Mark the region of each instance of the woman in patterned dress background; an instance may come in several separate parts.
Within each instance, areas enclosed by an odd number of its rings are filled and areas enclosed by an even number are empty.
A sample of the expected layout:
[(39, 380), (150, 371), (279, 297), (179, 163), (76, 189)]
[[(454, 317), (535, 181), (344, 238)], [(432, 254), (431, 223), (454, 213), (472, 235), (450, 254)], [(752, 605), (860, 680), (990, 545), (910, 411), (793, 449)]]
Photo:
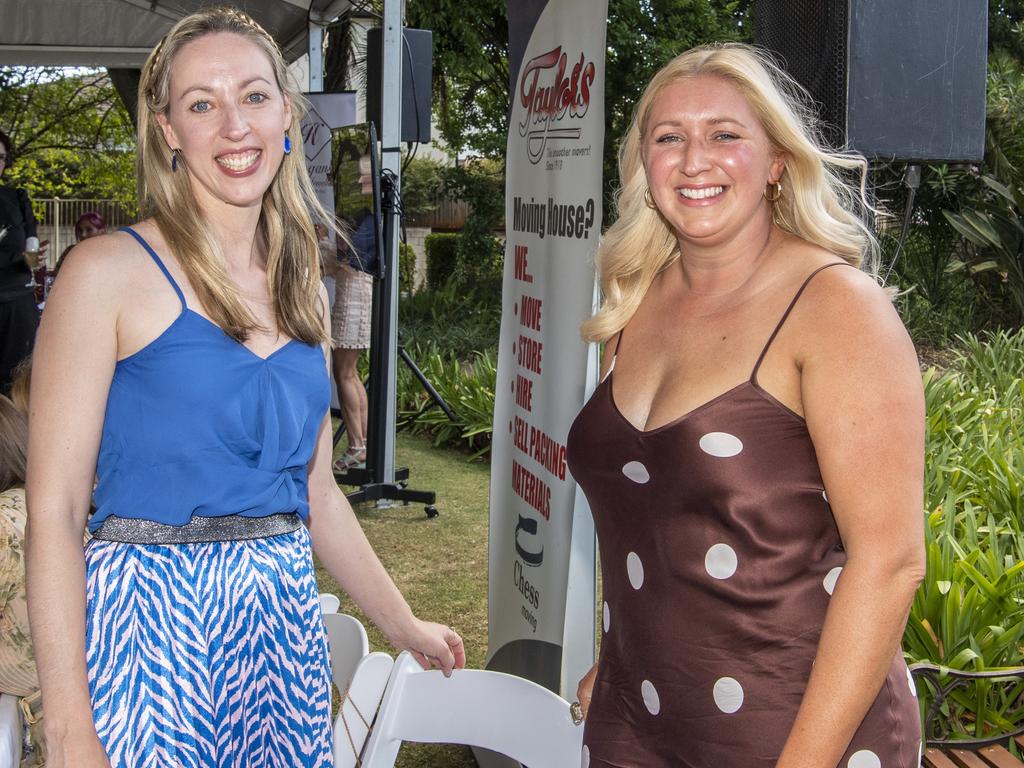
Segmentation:
[(804, 93), (762, 53), (741, 44), (722, 44), (688, 51), (667, 64), (646, 87), (620, 151), (619, 218), (604, 236), (597, 259), (604, 299), (601, 309), (583, 328), (585, 338), (606, 342), (602, 382), (573, 425), (567, 444), (570, 469), (591, 502), (601, 547), (604, 598), (601, 659), (579, 685), (579, 697), (587, 712), (583, 765), (592, 768), (798, 768), (910, 768), (919, 764), (920, 726), (915, 691), (899, 647), (909, 607), (923, 572), (922, 488), (924, 411), (921, 381), (913, 345), (874, 273), (877, 245), (859, 217), (862, 195), (845, 181), (867, 171), (862, 157), (823, 150)]

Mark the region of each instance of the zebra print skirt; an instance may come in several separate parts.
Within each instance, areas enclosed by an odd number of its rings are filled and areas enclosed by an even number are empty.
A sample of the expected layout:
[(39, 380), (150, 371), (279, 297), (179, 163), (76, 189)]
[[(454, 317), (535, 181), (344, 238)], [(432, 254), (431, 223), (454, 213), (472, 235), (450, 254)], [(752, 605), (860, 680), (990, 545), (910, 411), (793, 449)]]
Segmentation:
[(87, 595), (86, 641), (88, 678), (95, 725), (113, 768), (329, 768), (332, 764), (330, 668), (307, 529), (302, 525), (292, 533), (254, 540), (165, 545), (149, 545), (93, 540), (86, 549)]

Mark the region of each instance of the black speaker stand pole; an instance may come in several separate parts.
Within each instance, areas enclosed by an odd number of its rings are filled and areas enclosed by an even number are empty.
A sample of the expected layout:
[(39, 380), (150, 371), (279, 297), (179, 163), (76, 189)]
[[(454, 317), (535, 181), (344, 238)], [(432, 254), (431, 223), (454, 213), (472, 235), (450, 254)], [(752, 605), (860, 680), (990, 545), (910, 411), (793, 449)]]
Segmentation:
[[(389, 408), (395, 408), (395, 392), (389, 381), (394, 381), (394, 368), (400, 353), (416, 374), (418, 370), (396, 341), (398, 335), (392, 331), (392, 323), (397, 314), (392, 304), (397, 294), (397, 226), (393, 185), (386, 177), (382, 188), (383, 232), (379, 276), (374, 280), (371, 318), (370, 379), (368, 402), (367, 458), (365, 468), (353, 468), (343, 473), (334, 473), (337, 480), (348, 485), (360, 485), (359, 489), (346, 494), (350, 502), (377, 501), (387, 501), (424, 503), (427, 517), (437, 517), (436, 492), (411, 489), (407, 487), (409, 469), (393, 467), (393, 456), (391, 460), (392, 471), (388, 472), (386, 432), (394, 427), (389, 422)], [(420, 371), (418, 377), (432, 397), (443, 402)], [(445, 413), (451, 412), (444, 404)]]

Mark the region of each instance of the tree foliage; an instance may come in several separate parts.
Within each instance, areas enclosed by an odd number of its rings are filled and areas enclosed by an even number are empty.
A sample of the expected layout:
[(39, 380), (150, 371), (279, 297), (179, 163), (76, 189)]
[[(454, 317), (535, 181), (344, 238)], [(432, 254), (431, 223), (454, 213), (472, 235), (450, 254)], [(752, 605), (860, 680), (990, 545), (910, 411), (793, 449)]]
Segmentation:
[(1, 67), (0, 72), (0, 124), (11, 137), (16, 158), (14, 165), (4, 174), (7, 183), (25, 187), (33, 197), (91, 197), (116, 199), (125, 202), (134, 202), (134, 133), (130, 118), (105, 72), (100, 70), (64, 70), (59, 68)]
[(508, 25), (505, 0), (409, 0), (406, 17), (410, 26), (432, 29), (434, 53), (433, 77), (435, 114), (441, 136), (454, 153), (480, 153), (484, 157), (499, 158), (504, 155), (509, 104)]

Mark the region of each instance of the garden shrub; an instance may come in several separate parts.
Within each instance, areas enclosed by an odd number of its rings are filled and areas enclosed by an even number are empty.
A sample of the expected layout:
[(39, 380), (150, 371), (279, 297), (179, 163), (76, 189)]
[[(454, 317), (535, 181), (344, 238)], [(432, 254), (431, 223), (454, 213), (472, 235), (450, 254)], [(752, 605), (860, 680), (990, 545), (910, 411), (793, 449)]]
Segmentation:
[(457, 258), (458, 235), (454, 233), (435, 233), (425, 236), (425, 246), (427, 273), (427, 287), (431, 290), (441, 289), (449, 280), (456, 270)]
[[(1018, 426), (1024, 422), (1024, 331), (960, 337), (961, 350), (953, 367), (941, 376), (930, 370), (924, 376), (927, 416), (925, 491), (927, 577), (914, 598), (903, 645), (908, 662), (926, 661), (956, 669), (976, 671), (995, 670), (1020, 664), (1024, 651), (1024, 443)], [(1024, 684), (985, 679), (952, 691), (942, 712), (952, 733), (968, 738), (981, 738), (1013, 730), (1024, 718)], [(923, 714), (934, 696), (924, 685), (920, 693)]]
[(496, 377), (496, 361), (494, 351), (488, 350), (478, 353), (468, 362), (460, 361), (453, 353), (440, 351), (432, 344), (412, 346), (410, 354), (439, 394), (457, 416), (454, 422), (436, 405), (418, 380), (406, 366), (398, 367), (397, 394), (398, 427), (416, 433), (426, 433), (433, 437), (435, 445), (453, 445), (471, 450), (475, 459), (484, 456), (490, 452)]
[(399, 289), (401, 294), (407, 295), (412, 293), (415, 289), (415, 278), (416, 256), (415, 252), (412, 246), (404, 242), (399, 242)]

